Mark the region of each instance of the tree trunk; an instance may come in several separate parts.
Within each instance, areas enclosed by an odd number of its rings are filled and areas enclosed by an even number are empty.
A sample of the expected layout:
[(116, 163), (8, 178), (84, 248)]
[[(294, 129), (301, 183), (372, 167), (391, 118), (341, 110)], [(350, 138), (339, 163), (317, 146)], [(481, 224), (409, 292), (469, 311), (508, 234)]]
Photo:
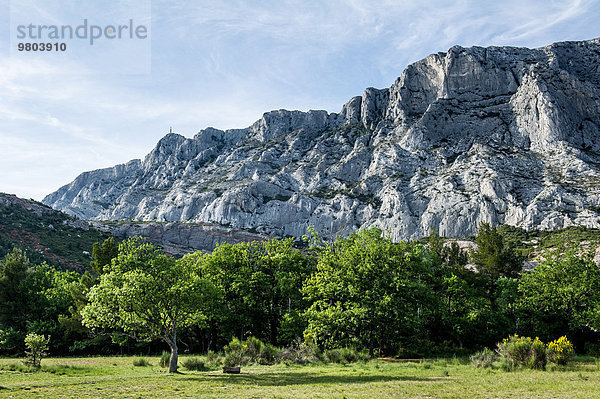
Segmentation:
[(176, 333), (174, 332), (172, 336), (169, 340), (168, 343), (170, 347), (171, 351), (170, 361), (169, 365), (169, 369), (168, 372), (171, 373), (175, 373), (177, 372), (178, 364), (178, 349), (176, 339)]

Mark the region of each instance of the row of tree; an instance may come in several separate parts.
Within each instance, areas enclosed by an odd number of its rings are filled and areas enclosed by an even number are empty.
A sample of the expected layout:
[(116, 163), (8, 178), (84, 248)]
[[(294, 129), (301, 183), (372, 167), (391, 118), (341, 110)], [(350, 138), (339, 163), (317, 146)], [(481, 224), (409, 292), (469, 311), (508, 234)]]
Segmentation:
[[(155, 340), (161, 340), (171, 348), (171, 372), (176, 370), (179, 351), (201, 352), (220, 349), (233, 337), (244, 338), (254, 336), (272, 344), (284, 346), (300, 338), (327, 348), (352, 346), (369, 350), (370, 354), (413, 356), (465, 353), (494, 344), (504, 337), (515, 333), (541, 337), (546, 340), (566, 334), (582, 349), (586, 343), (590, 347), (597, 338), (596, 330), (600, 327), (600, 270), (590, 258), (572, 251), (551, 254), (531, 272), (521, 273), (522, 260), (507, 246), (496, 229), (483, 223), (476, 238), (478, 250), (464, 253), (455, 243), (448, 245), (434, 232), (427, 243), (405, 242), (393, 243), (377, 229), (364, 230), (331, 243), (323, 242), (313, 232), (308, 249), (296, 249), (291, 239), (218, 246), (212, 253), (192, 253), (178, 259), (166, 255), (154, 246), (138, 238), (126, 240), (117, 247), (111, 239), (93, 246), (92, 271), (82, 275), (57, 270), (47, 265), (31, 265), (23, 253), (16, 249), (0, 262), (0, 350), (7, 355), (23, 351), (23, 337), (29, 332), (52, 335), (51, 350), (56, 354), (79, 352), (108, 353), (130, 348), (153, 351), (159, 350)], [(136, 341), (153, 341), (140, 348)]]

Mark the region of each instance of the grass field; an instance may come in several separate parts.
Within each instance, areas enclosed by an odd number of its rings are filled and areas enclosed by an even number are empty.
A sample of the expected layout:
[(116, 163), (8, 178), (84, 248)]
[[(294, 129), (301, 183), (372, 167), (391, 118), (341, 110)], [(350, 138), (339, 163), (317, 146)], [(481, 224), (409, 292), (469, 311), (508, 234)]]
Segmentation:
[(88, 358), (63, 358), (43, 359), (44, 371), (31, 373), (8, 370), (10, 364), (18, 363), (16, 359), (0, 359), (0, 398), (189, 398), (204, 397), (227, 398), (271, 398), (275, 397), (306, 398), (380, 398), (384, 397), (427, 398), (600, 398), (600, 368), (593, 360), (580, 361), (565, 369), (550, 371), (521, 370), (512, 372), (486, 369), (475, 369), (456, 360), (442, 360), (417, 363), (391, 362), (380, 360), (344, 365), (330, 365), (288, 366), (284, 365), (243, 367), (241, 375), (225, 375), (219, 370), (200, 372), (182, 370), (182, 374), (168, 375), (158, 365), (158, 357), (145, 357), (152, 365), (145, 367), (133, 367), (134, 357), (92, 357)]

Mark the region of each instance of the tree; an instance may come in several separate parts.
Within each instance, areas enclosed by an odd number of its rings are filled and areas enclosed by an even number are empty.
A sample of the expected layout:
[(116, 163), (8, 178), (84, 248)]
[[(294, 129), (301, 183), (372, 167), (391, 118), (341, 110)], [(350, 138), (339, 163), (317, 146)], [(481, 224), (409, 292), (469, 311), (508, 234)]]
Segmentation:
[(530, 325), (531, 332), (539, 335), (547, 339), (570, 332), (571, 333), (595, 331), (600, 330), (600, 269), (589, 256), (577, 255), (574, 250), (569, 250), (566, 254), (548, 253), (544, 255), (546, 259), (538, 264), (534, 270), (524, 275), (519, 284), (518, 289), (522, 295), (518, 304), (521, 310), (525, 312), (526, 317), (524, 321)]
[[(514, 331), (517, 326), (512, 299), (514, 292), (514, 278), (518, 278), (521, 274), (523, 261), (510, 246), (506, 245), (503, 237), (495, 226), (491, 226), (487, 223), (481, 223), (476, 237), (477, 249), (471, 250), (469, 255), (471, 263), (475, 265), (477, 273), (475, 284), (482, 291), (478, 296), (483, 301), (479, 307), (479, 315), (482, 322), (478, 335), (484, 338), (484, 343), (488, 345), (500, 339), (509, 331)], [(511, 286), (513, 288), (512, 295), (510, 290)]]
[(48, 344), (51, 336), (46, 337), (43, 335), (33, 333), (29, 333), (25, 339), (25, 344), (28, 349), (26, 353), (26, 363), (36, 368), (41, 368), (41, 359), (45, 356), (48, 349)]
[(70, 292), (70, 286), (78, 281), (79, 275), (72, 271), (61, 271), (45, 263), (32, 267), (23, 285), (24, 291), (27, 296), (27, 305), (24, 310), (26, 314), (26, 333), (51, 334), (53, 338), (50, 344), (50, 350), (54, 352), (59, 351), (66, 352), (72, 342), (72, 338), (67, 330), (58, 320), (73, 304), (73, 299)]
[(73, 303), (69, 290), (69, 286), (76, 281), (78, 276), (75, 272), (61, 271), (45, 263), (38, 265), (32, 265), (24, 252), (15, 248), (0, 261), (0, 337), (0, 350), (11, 354), (22, 352), (24, 339), (27, 333), (50, 334), (54, 337), (51, 349), (66, 349), (70, 343), (64, 328), (56, 321), (60, 315), (66, 312)]
[(310, 273), (309, 258), (294, 248), (292, 239), (273, 239), (264, 242), (240, 243), (235, 245), (221, 244), (210, 254), (192, 254), (202, 269), (203, 276), (212, 281), (219, 290), (221, 301), (214, 311), (209, 324), (212, 332), (217, 331), (221, 337), (213, 337), (228, 343), (234, 335), (243, 340), (248, 333), (262, 340), (275, 344), (286, 345), (301, 335), (305, 327), (300, 315), (307, 307), (300, 292), (303, 283)]
[(94, 272), (99, 275), (103, 274), (105, 267), (111, 264), (112, 259), (118, 256), (118, 247), (115, 245), (113, 237), (108, 237), (103, 243), (95, 242), (92, 249), (92, 255), (93, 259), (90, 264)]
[(88, 294), (89, 304), (82, 310), (83, 324), (89, 327), (116, 328), (140, 340), (160, 339), (169, 345), (171, 352), (169, 367), (169, 373), (177, 372), (178, 355), (177, 334), (180, 329), (203, 322), (205, 318), (204, 308), (214, 295), (214, 290), (211, 284), (200, 276), (194, 262), (190, 262), (183, 258), (179, 260), (167, 256), (151, 244), (143, 242), (141, 238), (135, 237), (120, 243), (118, 256), (105, 266), (98, 285), (91, 288)]
[(487, 223), (481, 223), (476, 238), (477, 250), (471, 252), (471, 260), (476, 266), (478, 271), (492, 281), (496, 280), (500, 277), (514, 278), (519, 276), (522, 269), (522, 259), (517, 255), (513, 249), (505, 245), (503, 237), (498, 231), (496, 227), (492, 227)]
[(320, 253), (316, 272), (308, 279), (303, 288), (306, 298), (313, 302), (306, 313), (308, 324), (307, 332), (326, 347), (355, 346), (368, 348), (372, 356), (377, 351), (397, 355), (399, 344), (414, 348), (418, 348), (416, 337), (425, 341), (427, 337), (424, 328), (431, 312), (431, 304), (435, 300), (428, 284), (430, 269), (425, 248), (419, 244), (405, 243), (395, 244), (383, 237), (381, 230), (373, 228), (352, 234), (347, 238), (339, 239), (331, 247), (324, 247)]
[(31, 265), (29, 259), (21, 249), (13, 248), (12, 252), (7, 253), (3, 259), (0, 259), (0, 351), (8, 353), (22, 352), (23, 348), (23, 341), (25, 334), (27, 320), (28, 297), (25, 287), (27, 279), (31, 272)]
[(79, 281), (74, 282), (69, 285), (69, 289), (73, 304), (68, 310), (68, 315), (64, 314), (59, 317), (59, 322), (73, 339), (80, 338), (73, 343), (73, 348), (82, 349), (92, 346), (98, 346), (107, 347), (107, 337), (103, 336), (98, 336), (88, 339), (89, 331), (82, 323), (82, 319), (81, 312), (88, 303), (87, 294), (92, 287), (98, 284), (99, 280), (99, 276), (103, 274), (107, 266), (111, 264), (112, 260), (118, 256), (118, 248), (115, 244), (112, 236), (101, 242), (94, 242), (92, 250), (92, 256), (93, 260), (90, 263), (93, 273), (86, 271), (79, 277)]
[(0, 324), (15, 326), (19, 326), (25, 319), (23, 312), (27, 299), (24, 290), (24, 284), (31, 270), (31, 265), (28, 258), (22, 250), (15, 248), (0, 261)]

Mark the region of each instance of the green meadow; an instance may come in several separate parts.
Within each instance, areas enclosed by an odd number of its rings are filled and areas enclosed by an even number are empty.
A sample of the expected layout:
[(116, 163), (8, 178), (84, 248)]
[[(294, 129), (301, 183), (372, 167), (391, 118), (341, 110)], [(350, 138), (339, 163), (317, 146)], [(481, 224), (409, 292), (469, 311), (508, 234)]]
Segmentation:
[[(407, 362), (376, 360), (346, 364), (244, 366), (240, 375), (224, 374), (218, 369), (201, 372), (182, 369), (180, 373), (168, 375), (159, 365), (159, 357), (146, 357), (149, 366), (133, 366), (139, 357), (89, 357), (85, 358), (51, 358), (42, 360), (42, 371), (30, 372), (16, 359), (0, 359), (0, 398), (190, 398), (202, 397), (235, 398), (376, 398), (389, 397), (422, 398), (600, 398), (600, 364), (592, 358), (578, 358), (569, 366), (545, 371), (524, 369), (508, 372), (497, 369), (475, 369), (466, 361), (454, 359)], [(188, 358), (183, 356), (182, 363)]]

